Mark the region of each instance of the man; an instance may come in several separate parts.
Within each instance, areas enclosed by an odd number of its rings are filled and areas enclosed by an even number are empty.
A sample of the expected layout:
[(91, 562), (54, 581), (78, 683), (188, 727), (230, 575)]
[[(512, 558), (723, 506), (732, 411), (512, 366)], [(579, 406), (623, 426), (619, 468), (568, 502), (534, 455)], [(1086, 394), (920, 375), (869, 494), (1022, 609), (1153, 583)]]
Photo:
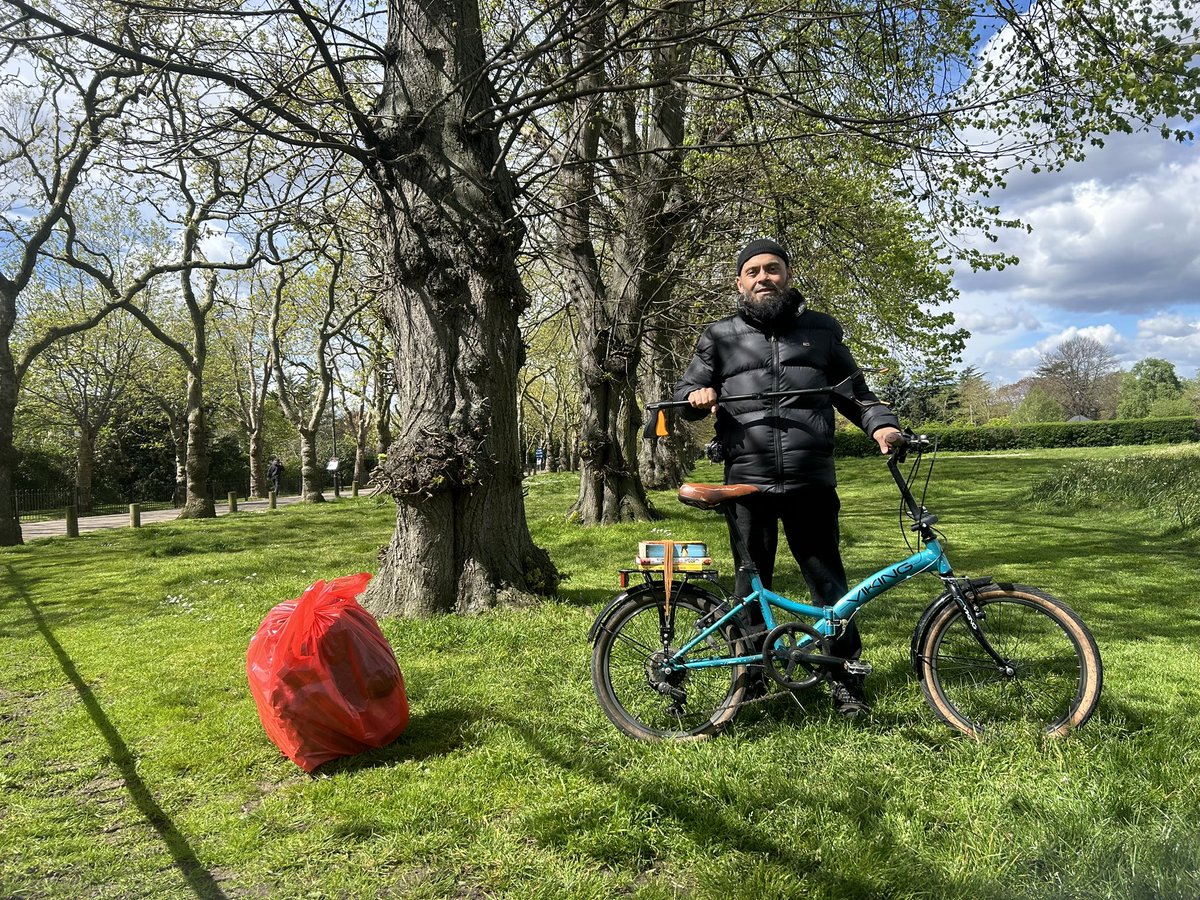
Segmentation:
[[(693, 357), (673, 396), (689, 403), (683, 417), (696, 420), (715, 412), (718, 447), (725, 463), (725, 484), (755, 484), (762, 490), (737, 502), (733, 521), (765, 586), (771, 586), (780, 524), (816, 604), (832, 604), (848, 590), (839, 548), (838, 501), (833, 455), (835, 408), (877, 441), (882, 453), (888, 453), (888, 436), (899, 432), (897, 417), (870, 392), (843, 340), (843, 329), (833, 317), (809, 309), (800, 293), (790, 286), (792, 275), (788, 253), (775, 240), (759, 239), (750, 242), (737, 256), (735, 284), (738, 292), (737, 313), (710, 325), (701, 335)], [(861, 677), (838, 671), (830, 688), (835, 709), (851, 718), (867, 710)], [(721, 402), (720, 397), (773, 391), (830, 387), (846, 381), (856, 401), (832, 393), (782, 399)], [(833, 643), (832, 654), (856, 660), (861, 652), (861, 640), (854, 620)], [(749, 594), (749, 578), (738, 571), (737, 597)]]
[(278, 457), (272, 457), (267, 468), (267, 475), (271, 483), (273, 491), (278, 495), (280, 492), (280, 484), (284, 468), (283, 464)]

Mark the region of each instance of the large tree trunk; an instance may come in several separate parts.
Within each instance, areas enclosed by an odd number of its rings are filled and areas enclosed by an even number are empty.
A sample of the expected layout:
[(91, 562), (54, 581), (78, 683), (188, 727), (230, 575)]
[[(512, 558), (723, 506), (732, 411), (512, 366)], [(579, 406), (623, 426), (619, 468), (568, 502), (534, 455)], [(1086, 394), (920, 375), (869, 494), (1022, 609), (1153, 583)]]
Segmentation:
[(212, 518), (216, 515), (214, 502), (208, 481), (210, 462), (208, 428), (203, 402), (203, 388), (202, 361), (189, 367), (187, 386), (187, 443), (186, 472), (187, 494), (185, 503), (179, 514), (179, 519)]
[(313, 429), (301, 427), (297, 429), (300, 437), (300, 452), (302, 481), (301, 492), (304, 502), (313, 503), (326, 502), (323, 493), (324, 472), (319, 461), (317, 443), (318, 439), (317, 432)]
[[(674, 490), (684, 482), (697, 459), (691, 429), (678, 420), (668, 436), (641, 440), (639, 451), (639, 470), (646, 490)], [(670, 398), (678, 374), (679, 339), (673, 326), (664, 326), (656, 319), (646, 328), (643, 374), (640, 387), (647, 402)]]
[(611, 524), (623, 521), (649, 520), (657, 517), (649, 504), (637, 469), (638, 447), (641, 425), (636, 396), (628, 379), (588, 379), (584, 382), (591, 385), (581, 399), (581, 477), (579, 498), (574, 511), (580, 521), (586, 524)]
[(388, 72), (379, 105), (385, 140), (374, 175), (380, 193), (384, 246), (392, 248), (384, 301), (385, 318), (395, 337), (397, 394), (405, 417), (390, 446), (380, 482), (396, 498), (396, 528), (365, 601), (375, 614), (411, 616), (453, 611), (472, 612), (554, 589), (557, 574), (546, 553), (534, 545), (525, 520), (517, 435), (517, 373), (522, 359), (516, 318), (528, 302), (515, 265), (521, 235), (513, 213), (513, 187), (502, 160), (496, 131), (486, 117), (469, 124), (465, 121), (491, 101), (491, 90), (478, 79), (484, 60), (477, 6), (469, 0), (406, 3), (391, 0)]
[[(577, 324), (576, 341), (584, 396), (581, 421), (581, 488), (575, 513), (584, 525), (653, 518), (639, 471), (637, 376), (641, 353), (641, 328), (652, 305), (667, 298), (670, 259), (686, 215), (681, 191), (686, 93), (674, 79), (687, 73), (691, 57), (690, 42), (671, 39), (674, 34), (687, 35), (692, 11), (687, 3), (676, 4), (655, 29), (659, 44), (649, 54), (651, 80), (661, 80), (661, 86), (643, 95), (626, 94), (612, 112), (603, 110), (585, 93), (575, 109), (576, 130), (562, 172), (559, 224)], [(621, 211), (618, 230), (597, 228), (594, 221), (604, 210), (598, 202), (597, 176), (602, 171), (612, 174), (606, 184), (615, 189)], [(616, 160), (601, 167), (597, 161), (601, 131), (624, 148)], [(580, 44), (593, 53), (604, 46), (603, 15), (593, 14), (593, 29)], [(598, 68), (583, 78), (585, 88), (599, 91), (606, 75)], [(601, 240), (612, 248), (603, 267), (596, 246)]]
[(360, 424), (355, 430), (355, 455), (353, 480), (360, 486), (365, 486), (369, 478), (369, 471), (367, 467), (367, 444), (370, 434), (370, 422), (365, 415), (360, 418)]
[(90, 426), (84, 425), (79, 428), (79, 442), (77, 452), (76, 487), (76, 497), (78, 512), (83, 514), (92, 512), (94, 506), (93, 497), (93, 484), (95, 453), (97, 434), (96, 429)]
[(174, 447), (175, 467), (175, 474), (173, 504), (176, 508), (181, 508), (187, 501), (187, 437), (186, 418), (179, 417), (176, 413), (168, 412), (168, 423)]
[[(17, 462), (14, 444), (14, 417), (18, 394), (18, 387), (7, 335), (11, 329), (11, 322), (0, 322), (5, 337), (0, 340), (0, 546), (22, 545), (23, 539), (14, 497), (14, 476)], [(0, 306), (0, 319), (4, 316), (5, 305)]]
[(268, 496), (269, 486), (265, 475), (263, 427), (261, 420), (253, 425), (249, 431), (250, 490), (252, 496), (263, 498)]

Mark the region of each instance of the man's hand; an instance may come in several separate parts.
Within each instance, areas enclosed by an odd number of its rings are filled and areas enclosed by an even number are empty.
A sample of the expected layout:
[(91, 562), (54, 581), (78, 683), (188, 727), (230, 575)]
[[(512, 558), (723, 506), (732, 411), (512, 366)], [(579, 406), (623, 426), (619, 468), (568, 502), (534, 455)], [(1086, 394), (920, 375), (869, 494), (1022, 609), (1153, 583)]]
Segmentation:
[(901, 435), (900, 429), (890, 426), (884, 426), (875, 431), (872, 436), (879, 446), (881, 454), (887, 455), (891, 449), (891, 444), (888, 439), (892, 435)]
[(687, 401), (692, 408), (705, 410), (712, 413), (716, 412), (718, 408), (717, 394), (714, 389), (706, 387), (694, 391), (688, 394)]

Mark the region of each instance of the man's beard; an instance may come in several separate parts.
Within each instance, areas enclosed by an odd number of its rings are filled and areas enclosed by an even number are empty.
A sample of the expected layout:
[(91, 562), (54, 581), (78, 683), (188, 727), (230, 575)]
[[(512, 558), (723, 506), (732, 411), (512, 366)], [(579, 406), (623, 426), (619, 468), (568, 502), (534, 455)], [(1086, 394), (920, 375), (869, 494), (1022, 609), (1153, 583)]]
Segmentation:
[(764, 324), (771, 324), (793, 308), (793, 302), (790, 291), (786, 289), (776, 289), (768, 292), (756, 293), (752, 289), (741, 292), (739, 311), (758, 322)]

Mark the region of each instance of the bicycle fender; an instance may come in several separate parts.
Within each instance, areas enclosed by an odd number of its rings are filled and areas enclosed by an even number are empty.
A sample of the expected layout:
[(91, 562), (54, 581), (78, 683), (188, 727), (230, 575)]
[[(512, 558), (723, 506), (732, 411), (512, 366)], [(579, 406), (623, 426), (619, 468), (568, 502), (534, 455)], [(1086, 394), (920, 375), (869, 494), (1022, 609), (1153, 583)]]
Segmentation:
[(912, 635), (910, 651), (910, 661), (914, 672), (919, 680), (923, 680), (923, 675), (920, 663), (920, 650), (932, 621), (947, 605), (955, 602), (951, 593), (947, 591), (936, 598), (928, 605), (917, 622)]
[[(627, 602), (644, 594), (650, 593), (651, 588), (642, 584), (621, 593), (614, 597), (608, 604), (597, 616), (588, 632), (588, 643), (594, 643), (600, 631), (619, 608)], [(719, 596), (701, 588), (690, 582), (676, 583), (674, 590), (675, 595), (689, 594), (695, 597), (707, 599), (714, 605), (718, 604), (722, 601)]]
[[(918, 680), (923, 680), (919, 651), (933, 620), (946, 606), (955, 604), (955, 599), (950, 591), (946, 591), (932, 601), (923, 612), (914, 629), (910, 649), (910, 661)], [(968, 579), (972, 587), (977, 590), (985, 589), (989, 590), (999, 588), (1003, 590), (1012, 588), (1011, 584), (996, 583), (989, 576), (984, 578)]]

